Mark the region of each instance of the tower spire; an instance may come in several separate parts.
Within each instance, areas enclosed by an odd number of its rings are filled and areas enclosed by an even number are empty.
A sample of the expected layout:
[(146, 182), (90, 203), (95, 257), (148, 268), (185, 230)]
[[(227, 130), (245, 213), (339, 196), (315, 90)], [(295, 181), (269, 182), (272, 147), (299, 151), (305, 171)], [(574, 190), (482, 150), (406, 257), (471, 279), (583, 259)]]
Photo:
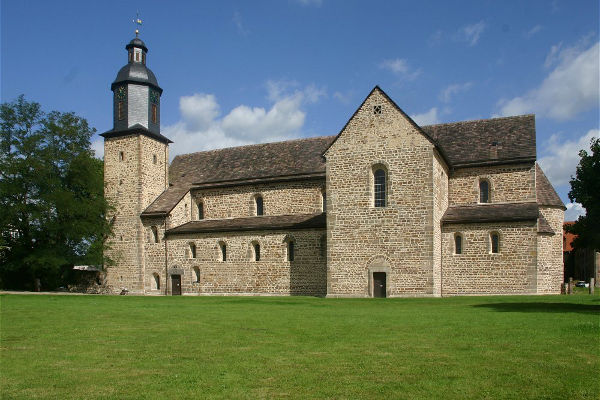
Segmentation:
[(137, 18), (133, 19), (133, 22), (136, 27), (135, 32), (137, 38), (139, 34), (139, 30), (138, 27), (142, 25), (142, 21), (140, 18), (139, 14), (140, 14), (138, 10), (136, 13), (136, 17)]

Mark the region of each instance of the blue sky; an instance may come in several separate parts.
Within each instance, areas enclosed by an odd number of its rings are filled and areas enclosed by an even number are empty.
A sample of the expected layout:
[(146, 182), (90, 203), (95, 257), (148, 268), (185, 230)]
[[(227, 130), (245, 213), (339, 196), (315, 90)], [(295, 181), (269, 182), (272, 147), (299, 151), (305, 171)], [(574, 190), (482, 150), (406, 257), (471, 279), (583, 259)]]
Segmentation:
[[(591, 138), (599, 135), (599, 8), (597, 0), (503, 1), (353, 1), (349, 0), (205, 1), (1, 1), (1, 100), (10, 102), (20, 94), (50, 110), (73, 111), (89, 120), (99, 133), (112, 128), (110, 83), (127, 60), (124, 45), (135, 36), (132, 20), (138, 9), (143, 23), (140, 36), (149, 48), (148, 66), (154, 71), (164, 91), (161, 102), (162, 133), (174, 140), (170, 156), (205, 149), (301, 137), (337, 134), (371, 89), (379, 84), (402, 109), (422, 124), (438, 123), (530, 113), (536, 113), (538, 159), (566, 205), (569, 177), (574, 173), (579, 149), (587, 147)], [(578, 214), (577, 205), (568, 204), (567, 220)], [(94, 148), (101, 152), (101, 141), (95, 137)]]

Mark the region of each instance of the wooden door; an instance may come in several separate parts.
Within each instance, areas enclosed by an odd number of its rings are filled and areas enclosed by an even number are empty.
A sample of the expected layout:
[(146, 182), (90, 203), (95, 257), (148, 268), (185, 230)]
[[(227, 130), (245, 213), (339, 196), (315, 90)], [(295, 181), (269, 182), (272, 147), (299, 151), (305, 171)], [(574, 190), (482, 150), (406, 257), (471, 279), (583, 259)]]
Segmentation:
[(181, 289), (181, 275), (171, 275), (172, 283), (172, 295), (180, 295), (182, 294)]
[(386, 273), (384, 272), (374, 272), (373, 275), (373, 297), (385, 298), (386, 296)]

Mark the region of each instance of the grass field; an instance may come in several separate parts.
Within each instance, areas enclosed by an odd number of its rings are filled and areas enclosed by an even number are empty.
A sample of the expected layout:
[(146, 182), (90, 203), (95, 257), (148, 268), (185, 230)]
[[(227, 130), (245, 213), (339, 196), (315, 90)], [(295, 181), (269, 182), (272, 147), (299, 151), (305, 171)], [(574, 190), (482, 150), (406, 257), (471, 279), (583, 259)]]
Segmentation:
[(70, 296), (1, 295), (1, 399), (23, 399), (228, 398), (445, 399), (600, 398), (600, 296), (521, 296), (408, 299), (321, 299), (317, 298)]

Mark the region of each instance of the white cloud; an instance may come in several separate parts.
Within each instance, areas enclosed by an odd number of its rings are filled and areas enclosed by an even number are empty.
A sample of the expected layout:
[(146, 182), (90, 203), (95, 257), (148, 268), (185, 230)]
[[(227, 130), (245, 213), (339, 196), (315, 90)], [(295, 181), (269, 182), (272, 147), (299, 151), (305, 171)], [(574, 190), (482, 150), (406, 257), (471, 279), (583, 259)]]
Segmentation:
[(543, 26), (538, 24), (533, 27), (528, 31), (524, 33), (524, 35), (526, 38), (530, 38), (541, 31), (543, 27), (541, 27)]
[(485, 30), (486, 26), (485, 22), (483, 20), (476, 23), (464, 26), (465, 27), (460, 28), (456, 36), (455, 35), (456, 39), (461, 41), (465, 41), (470, 45), (468, 46), (473, 46), (477, 44), (483, 31)]
[(349, 91), (343, 92), (337, 91), (333, 93), (333, 97), (339, 101), (344, 104), (349, 104), (351, 100), (353, 95), (353, 91)]
[(564, 219), (566, 221), (576, 221), (580, 215), (581, 216), (582, 216), (586, 214), (586, 212), (585, 208), (583, 208), (581, 204), (577, 203), (567, 203), (566, 206), (567, 210), (566, 208)]
[(561, 185), (568, 184), (572, 175), (575, 175), (576, 168), (579, 162), (579, 151), (583, 149), (589, 150), (590, 140), (595, 137), (600, 137), (600, 129), (590, 129), (586, 135), (582, 136), (575, 140), (567, 140), (561, 141), (560, 136), (556, 134), (551, 136), (547, 142), (543, 146), (543, 152), (545, 155), (539, 159), (539, 163), (542, 168), (549, 179), (555, 187)]
[(435, 106), (428, 111), (424, 113), (413, 115), (410, 117), (420, 126), (436, 124), (440, 123), (438, 115), (438, 110)]
[(443, 102), (448, 103), (454, 95), (467, 90), (473, 86), (472, 82), (467, 82), (462, 84), (452, 84), (448, 86), (440, 92), (439, 99)]
[(600, 45), (598, 42), (583, 51), (577, 47), (560, 50), (560, 44), (552, 48), (546, 60), (545, 65), (558, 64), (544, 80), (538, 88), (531, 90), (522, 96), (516, 97), (510, 100), (501, 100), (498, 104), (501, 108), (500, 115), (515, 115), (534, 112), (540, 116), (544, 116), (559, 120), (567, 120), (582, 112), (598, 107), (599, 101), (599, 49)]
[(242, 15), (237, 11), (235, 11), (232, 18), (232, 21), (236, 27), (239, 33), (243, 36), (248, 36), (249, 32), (245, 27), (243, 22)]
[(253, 107), (246, 105), (237, 106), (221, 118), (219, 105), (215, 96), (211, 94), (198, 94), (180, 97), (181, 120), (173, 125), (163, 127), (162, 133), (175, 142), (169, 146), (171, 157), (184, 153), (256, 143), (286, 140), (299, 137), (305, 121), (304, 105), (317, 102), (321, 97), (325, 95), (325, 91), (312, 85), (305, 88), (291, 90), (299, 84), (289, 81), (269, 81), (267, 85), (268, 98), (272, 103), (270, 108), (258, 107)]
[(406, 60), (404, 59), (397, 58), (395, 59), (390, 59), (382, 61), (379, 66), (381, 69), (385, 69), (390, 71), (397, 75), (398, 75), (407, 80), (413, 80), (417, 78), (421, 73), (421, 69), (413, 70), (415, 69), (410, 68)]
[(91, 143), (91, 148), (93, 151), (96, 158), (103, 159), (104, 153), (104, 140), (101, 138), (94, 140)]

